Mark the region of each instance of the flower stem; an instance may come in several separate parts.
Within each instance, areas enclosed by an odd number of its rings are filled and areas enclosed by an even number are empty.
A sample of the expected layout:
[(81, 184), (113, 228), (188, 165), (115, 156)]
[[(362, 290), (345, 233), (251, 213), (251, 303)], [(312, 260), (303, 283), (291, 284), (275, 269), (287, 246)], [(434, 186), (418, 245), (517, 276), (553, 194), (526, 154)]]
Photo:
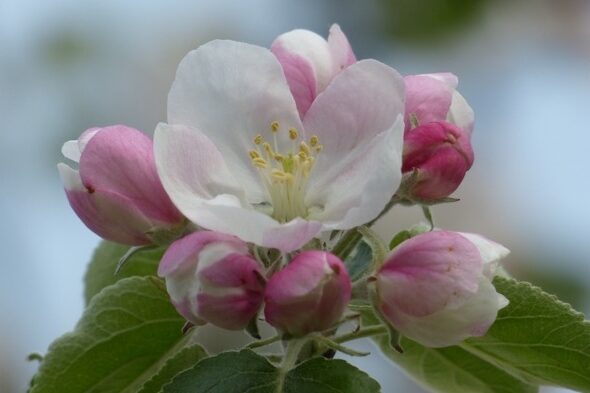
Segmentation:
[(337, 343), (342, 343), (354, 340), (361, 338), (387, 334), (388, 332), (387, 327), (380, 325), (375, 325), (377, 326), (372, 326), (364, 328), (359, 329), (358, 331), (354, 331), (334, 338), (333, 341)]
[[(358, 244), (362, 240), (363, 236), (355, 227), (345, 232), (344, 236), (337, 243), (332, 250), (333, 254), (337, 255), (340, 259), (345, 260)], [(386, 205), (379, 215), (365, 225), (366, 227), (370, 227), (374, 224), (390, 210), (394, 206), (399, 203), (400, 199), (397, 195), (394, 195)]]
[(305, 339), (292, 339), (287, 342), (287, 346), (285, 350), (285, 354), (280, 366), (278, 370), (278, 376), (276, 388), (275, 393), (282, 393), (283, 391), (286, 376), (289, 371), (296, 365), (299, 354), (302, 348), (308, 340)]
[(269, 345), (278, 341), (282, 338), (281, 337), (280, 335), (276, 335), (262, 340), (255, 341), (247, 345), (246, 348), (252, 349), (262, 347), (268, 345)]

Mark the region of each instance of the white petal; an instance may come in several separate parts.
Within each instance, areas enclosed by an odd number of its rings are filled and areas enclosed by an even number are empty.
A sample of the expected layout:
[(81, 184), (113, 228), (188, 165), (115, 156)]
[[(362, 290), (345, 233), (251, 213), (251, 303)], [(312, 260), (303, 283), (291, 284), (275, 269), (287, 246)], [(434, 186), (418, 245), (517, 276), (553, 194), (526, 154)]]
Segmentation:
[(374, 138), (368, 143), (354, 150), (326, 171), (317, 173), (309, 184), (310, 190), (306, 203), (310, 206), (322, 206), (320, 210), (313, 211), (309, 218), (323, 221), (325, 229), (347, 229), (364, 224), (376, 217), (393, 195), (401, 180), (401, 150), (403, 134), (403, 122), (400, 114), (398, 120), (392, 128)]
[(417, 318), (411, 317), (404, 314), (399, 314), (398, 328), (402, 334), (428, 347), (443, 347), (455, 345), (470, 337), (479, 337), (484, 335), (495, 320), (499, 310), (508, 304), (507, 299), (496, 292), (495, 288), (488, 279), (482, 278), (478, 292), (459, 308), (453, 309), (448, 308), (425, 317)]
[(69, 191), (73, 191), (75, 190), (82, 191), (86, 191), (86, 188), (83, 184), (80, 175), (78, 171), (73, 169), (67, 165), (63, 163), (59, 163), (57, 166), (64, 188)]
[(469, 132), (473, 132), (474, 122), (474, 112), (465, 99), (460, 93), (455, 90), (453, 93), (450, 109), (447, 115), (447, 121), (448, 121), (460, 127)]
[(205, 228), (234, 235), (245, 241), (266, 247), (276, 248), (286, 252), (292, 251), (301, 247), (317, 235), (321, 229), (321, 223), (314, 221), (308, 221), (298, 218), (284, 224), (279, 223), (267, 215), (258, 211), (224, 203), (215, 200), (203, 202), (200, 208), (194, 210), (191, 218)]
[(428, 76), (446, 83), (450, 88), (455, 89), (458, 85), (458, 77), (455, 75), (451, 73), (447, 72), (440, 72), (442, 73), (421, 74), (424, 76)]
[(342, 229), (366, 223), (379, 213), (398, 187), (401, 177), (401, 156), (403, 145), (404, 84), (402, 77), (394, 70), (374, 60), (363, 60), (352, 65), (336, 76), (327, 89), (318, 96), (307, 113), (304, 122), (307, 135), (317, 134), (323, 146), (311, 174), (307, 198), (309, 203), (323, 207), (323, 212), (316, 212), (313, 217), (329, 221), (328, 227)]
[(287, 131), (291, 127), (301, 129), (299, 115), (279, 62), (268, 49), (238, 42), (217, 40), (208, 43), (189, 53), (180, 64), (168, 98), (168, 124), (183, 124), (195, 128), (207, 136), (219, 150), (232, 173), (243, 185), (259, 181), (258, 172), (251, 163), (248, 151), (254, 148), (253, 139), (258, 134), (262, 134), (265, 139), (271, 139), (270, 126), (273, 121), (279, 122), (281, 129), (277, 135), (279, 145), (291, 146)]
[(319, 35), (311, 31), (302, 29), (296, 29), (281, 35), (273, 42), (273, 46), (279, 46), (284, 50), (298, 55), (310, 62), (315, 74), (317, 85), (317, 91), (319, 92), (326, 88), (332, 78), (335, 69), (330, 48), (327, 41)]
[(61, 151), (64, 156), (69, 159), (73, 161), (78, 163), (80, 160), (81, 154), (77, 140), (69, 140), (63, 144)]
[(461, 235), (466, 238), (474, 244), (478, 249), (482, 257), (484, 263), (490, 263), (497, 262), (509, 255), (510, 250), (502, 245), (477, 234), (460, 232)]
[[(240, 205), (245, 202), (245, 195), (243, 189), (235, 179), (228, 169), (222, 155), (208, 138), (196, 129), (184, 126), (161, 123), (157, 126), (154, 136), (154, 148), (156, 164), (159, 176), (166, 191), (177, 208), (187, 217), (195, 222), (193, 218), (193, 210), (198, 208), (202, 205), (201, 201), (212, 199), (219, 195), (231, 195), (235, 204)], [(250, 188), (251, 193), (263, 193), (260, 189)], [(253, 187), (259, 183), (249, 183)]]

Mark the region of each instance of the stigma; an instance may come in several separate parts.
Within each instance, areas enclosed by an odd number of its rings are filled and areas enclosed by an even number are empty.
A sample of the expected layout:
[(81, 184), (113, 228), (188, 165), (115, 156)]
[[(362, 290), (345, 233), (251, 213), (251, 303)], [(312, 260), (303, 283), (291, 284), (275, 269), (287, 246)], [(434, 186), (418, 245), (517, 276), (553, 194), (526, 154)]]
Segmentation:
[[(270, 138), (266, 139), (262, 134), (256, 135), (253, 141), (254, 147), (249, 153), (252, 165), (258, 169), (263, 183), (268, 192), (272, 209), (272, 217), (281, 222), (287, 222), (297, 217), (305, 218), (308, 214), (308, 209), (305, 205), (305, 192), (309, 176), (314, 166), (315, 162), (323, 147), (317, 135), (312, 135), (307, 141), (302, 138), (298, 130), (294, 128), (282, 130), (278, 121), (272, 121), (268, 133)], [(279, 151), (277, 140), (277, 134), (286, 132), (291, 143), (287, 151)]]

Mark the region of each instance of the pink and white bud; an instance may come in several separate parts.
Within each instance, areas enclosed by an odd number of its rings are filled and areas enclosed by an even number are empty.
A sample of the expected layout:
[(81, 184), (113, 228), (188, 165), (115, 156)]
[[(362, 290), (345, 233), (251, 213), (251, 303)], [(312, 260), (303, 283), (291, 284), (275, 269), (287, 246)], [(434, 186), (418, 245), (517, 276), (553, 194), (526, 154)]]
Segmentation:
[(454, 345), (470, 337), (483, 336), (495, 320), (499, 310), (508, 304), (507, 299), (496, 291), (491, 282), (497, 261), (508, 253), (507, 249), (478, 235), (466, 234), (438, 230), (418, 235), (404, 242), (393, 251), (376, 275), (377, 305), (385, 318), (403, 335), (428, 347), (442, 347)]
[(176, 229), (183, 223), (183, 217), (173, 204), (163, 188), (156, 171), (152, 141), (148, 136), (135, 129), (120, 125), (101, 128), (92, 128), (83, 133), (77, 141), (67, 141), (62, 148), (63, 155), (80, 165), (78, 171), (63, 163), (57, 164), (70, 205), (86, 226), (103, 238), (119, 243), (131, 245), (141, 245), (153, 243), (153, 236), (166, 231)]
[(404, 143), (402, 173), (406, 174), (405, 192), (410, 199), (424, 201), (434, 201), (447, 197), (458, 188), (474, 161), (474, 154), (470, 141), (470, 134), (457, 126), (443, 121), (435, 121), (417, 127), (404, 134)]
[(298, 255), (285, 267), (270, 278), (265, 291), (265, 316), (268, 323), (277, 328), (294, 336), (301, 336), (314, 331), (322, 331), (330, 328), (338, 321), (345, 309), (351, 297), (351, 282), (345, 266), (340, 259), (331, 253), (320, 251), (307, 251)]
[(283, 34), (276, 38), (271, 46), (271, 50), (280, 62), (284, 73), (297, 106), (300, 116), (303, 117), (315, 99), (317, 95), (321, 93), (338, 73), (350, 65), (356, 62), (356, 58), (346, 37), (338, 25), (335, 24), (331, 26), (327, 40), (315, 33), (304, 29), (297, 29)]
[(264, 285), (262, 281), (262, 271), (258, 262), (249, 254), (247, 244), (234, 236), (212, 231), (200, 231), (191, 234), (173, 243), (165, 253), (159, 266), (158, 275), (165, 278), (167, 290), (174, 305), (179, 313), (190, 322), (201, 325), (207, 322), (225, 329), (238, 330), (245, 328), (259, 310), (263, 299)]
[(472, 133), (474, 122), (474, 112), (463, 97), (456, 89), (459, 79), (451, 73), (435, 73), (433, 74), (411, 75), (404, 78), (406, 89), (405, 126), (406, 133), (416, 126), (436, 121), (446, 121), (457, 126), (468, 133)]

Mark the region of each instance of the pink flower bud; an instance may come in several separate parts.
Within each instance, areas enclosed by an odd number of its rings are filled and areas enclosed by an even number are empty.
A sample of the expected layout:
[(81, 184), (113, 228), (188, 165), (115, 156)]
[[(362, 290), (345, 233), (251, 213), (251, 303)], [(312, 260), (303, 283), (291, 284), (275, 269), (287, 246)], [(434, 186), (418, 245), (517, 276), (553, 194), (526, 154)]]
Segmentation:
[(338, 320), (344, 311), (351, 297), (351, 282), (345, 266), (338, 257), (327, 252), (319, 251), (307, 251), (298, 255), (284, 268), (272, 276), (268, 282), (265, 293), (265, 316), (268, 323), (281, 330), (295, 336), (301, 336), (311, 332), (324, 330), (333, 326)]
[(135, 245), (151, 244), (158, 233), (177, 228), (183, 221), (183, 217), (173, 204), (163, 188), (156, 171), (151, 139), (138, 130), (124, 126), (119, 125), (102, 128), (92, 128), (83, 133), (77, 141), (67, 141), (62, 148), (63, 155), (80, 165), (78, 171), (61, 162), (58, 167), (70, 205), (86, 226), (103, 238), (124, 244)]
[(505, 256), (509, 252), (504, 247), (477, 235), (466, 234), (444, 231), (433, 231), (418, 235), (404, 242), (393, 251), (376, 275), (377, 300), (379, 309), (384, 316), (401, 334), (429, 347), (442, 347), (454, 345), (470, 337), (483, 336), (496, 318), (498, 310), (507, 305), (507, 300), (495, 291), (491, 281), (495, 264), (498, 258)]
[(248, 252), (248, 247), (246, 243), (233, 236), (211, 231), (203, 231), (193, 233), (173, 243), (165, 253), (159, 266), (158, 275), (166, 279), (166, 287), (173, 303), (180, 314), (194, 324), (203, 324), (207, 322), (226, 329), (237, 330), (245, 328), (258, 311), (262, 303), (264, 287), (261, 279), (262, 275), (259, 263)]
[[(407, 175), (406, 190), (404, 191), (410, 199), (426, 201), (433, 201), (447, 197), (458, 188), (467, 172), (473, 164), (474, 156), (470, 141), (470, 134), (450, 123), (442, 121), (438, 122), (431, 122), (417, 127), (404, 134), (404, 146), (402, 172)], [(414, 177), (410, 175), (414, 172)]]
[(472, 133), (474, 122), (474, 112), (461, 94), (457, 92), (458, 78), (450, 73), (436, 73), (434, 74), (411, 75), (404, 78), (406, 89), (405, 122), (405, 132), (409, 131), (414, 127), (436, 121), (446, 121), (456, 125), (467, 133)]

